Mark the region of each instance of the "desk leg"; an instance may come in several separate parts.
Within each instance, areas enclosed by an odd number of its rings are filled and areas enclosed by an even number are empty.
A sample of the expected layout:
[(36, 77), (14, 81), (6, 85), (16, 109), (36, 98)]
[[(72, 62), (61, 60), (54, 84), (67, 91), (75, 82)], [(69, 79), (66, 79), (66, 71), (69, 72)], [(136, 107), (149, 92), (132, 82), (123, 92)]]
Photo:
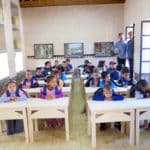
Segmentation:
[(28, 110), (28, 122), (29, 132), (29, 136), (30, 142), (34, 142), (33, 133), (34, 130), (33, 125), (33, 121), (31, 117), (32, 113), (32, 111), (30, 110)]
[(130, 144), (133, 145), (134, 145), (135, 141), (134, 134), (134, 122), (135, 116), (134, 118), (135, 115), (134, 110), (133, 110), (130, 115), (131, 115), (130, 128)]
[(38, 119), (35, 119), (34, 122), (34, 126), (35, 132), (36, 132), (40, 131), (38, 129)]
[(0, 132), (1, 134), (3, 130), (2, 121), (0, 121)]
[(25, 108), (23, 111), (23, 119), (24, 129), (26, 142), (29, 143), (29, 132), (28, 125), (27, 116), (27, 112)]
[(66, 136), (66, 140), (69, 141), (69, 125), (68, 112), (68, 107), (65, 111), (65, 128)]
[(137, 109), (136, 111), (136, 128), (135, 132), (136, 138), (136, 145), (139, 145), (139, 140), (140, 134), (139, 123), (139, 119), (140, 113)]
[(91, 125), (90, 116), (90, 112), (88, 108), (87, 107), (88, 117), (88, 136), (92, 135), (91, 134)]
[(95, 148), (96, 146), (96, 126), (95, 119), (95, 115), (92, 115), (92, 122), (91, 120), (92, 128), (92, 147)]

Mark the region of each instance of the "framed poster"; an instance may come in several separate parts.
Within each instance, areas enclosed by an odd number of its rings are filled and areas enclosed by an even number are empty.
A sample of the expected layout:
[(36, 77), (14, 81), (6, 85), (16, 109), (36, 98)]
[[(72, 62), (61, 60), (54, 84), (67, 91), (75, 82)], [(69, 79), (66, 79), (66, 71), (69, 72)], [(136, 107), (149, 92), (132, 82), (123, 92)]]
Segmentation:
[(95, 55), (97, 57), (108, 57), (112, 56), (112, 48), (114, 44), (115, 43), (111, 41), (109, 42), (96, 42), (94, 43)]
[(66, 58), (79, 58), (83, 57), (84, 53), (84, 44), (82, 43), (64, 43), (64, 54)]
[(53, 50), (54, 52), (53, 48), (53, 44), (34, 44), (34, 58), (39, 59), (46, 59), (54, 57), (53, 56)]

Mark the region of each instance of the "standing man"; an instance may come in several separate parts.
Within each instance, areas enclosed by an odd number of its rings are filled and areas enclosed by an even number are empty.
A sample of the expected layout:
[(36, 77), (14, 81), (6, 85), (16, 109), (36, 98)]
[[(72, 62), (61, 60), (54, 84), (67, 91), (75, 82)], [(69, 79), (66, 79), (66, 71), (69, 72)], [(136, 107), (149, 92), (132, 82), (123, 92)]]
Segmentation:
[(119, 41), (115, 44), (113, 48), (114, 52), (114, 53), (118, 54), (117, 59), (118, 65), (123, 67), (124, 65), (125, 67), (126, 57), (126, 44), (124, 40), (124, 34), (123, 33), (119, 33), (118, 35), (119, 39)]
[(129, 63), (130, 74), (130, 78), (133, 79), (133, 70), (134, 64), (133, 60), (134, 54), (134, 42), (133, 31), (131, 31), (127, 34), (129, 35), (129, 39), (130, 39), (127, 44), (127, 55)]

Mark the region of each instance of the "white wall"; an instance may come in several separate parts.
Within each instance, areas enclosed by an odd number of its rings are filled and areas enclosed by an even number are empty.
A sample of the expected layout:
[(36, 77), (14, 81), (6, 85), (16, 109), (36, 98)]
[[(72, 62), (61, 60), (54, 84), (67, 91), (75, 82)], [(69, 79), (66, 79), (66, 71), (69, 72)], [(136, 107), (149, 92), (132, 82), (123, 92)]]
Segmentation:
[[(64, 54), (64, 43), (71, 42), (83, 42), (85, 49), (85, 54), (90, 54), (94, 53), (94, 48), (93, 43), (97, 41), (116, 41), (118, 32), (122, 32), (124, 23), (124, 4), (115, 4), (111, 5), (94, 5), (72, 6), (60, 6), (52, 7), (30, 8), (23, 8), (22, 11), (23, 17), (25, 46), (26, 56), (33, 56), (34, 52), (33, 45), (36, 43), (54, 43), (54, 51), (55, 55)], [(44, 60), (27, 59), (26, 62), (27, 68), (34, 69), (37, 65), (41, 65), (46, 61)], [(84, 59), (80, 61), (77, 59), (73, 59), (73, 65), (76, 66), (80, 64)], [(98, 59), (92, 58), (92, 62)], [(109, 58), (106, 59), (109, 61)]]
[(139, 73), (140, 57), (140, 39), (141, 25), (141, 21), (146, 19), (150, 19), (150, 0), (126, 0), (125, 6), (124, 11), (125, 9), (124, 15), (125, 13), (124, 20), (125, 26), (135, 23), (135, 53), (134, 58), (135, 62), (134, 65), (136, 73)]

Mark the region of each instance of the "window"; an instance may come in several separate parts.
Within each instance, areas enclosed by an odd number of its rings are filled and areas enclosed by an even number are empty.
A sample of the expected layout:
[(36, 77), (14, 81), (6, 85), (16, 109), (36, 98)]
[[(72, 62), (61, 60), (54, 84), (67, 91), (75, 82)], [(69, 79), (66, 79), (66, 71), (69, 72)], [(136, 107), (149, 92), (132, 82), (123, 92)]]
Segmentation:
[(128, 33), (131, 31), (133, 31), (134, 34), (134, 26), (136, 25), (132, 24), (134, 25), (126, 26), (125, 33), (125, 37), (126, 41), (129, 41), (129, 37)]
[(141, 24), (141, 46), (140, 57), (141, 55), (140, 60), (140, 78), (143, 79), (147, 79), (145, 80), (150, 81), (150, 20), (144, 20), (146, 21), (142, 21)]
[(0, 75), (0, 79), (2, 79), (9, 76), (8, 62), (8, 57), (7, 53), (0, 53), (0, 70), (1, 68)]
[(16, 72), (22, 71), (23, 69), (23, 59), (22, 52), (16, 52), (15, 58), (15, 62)]

